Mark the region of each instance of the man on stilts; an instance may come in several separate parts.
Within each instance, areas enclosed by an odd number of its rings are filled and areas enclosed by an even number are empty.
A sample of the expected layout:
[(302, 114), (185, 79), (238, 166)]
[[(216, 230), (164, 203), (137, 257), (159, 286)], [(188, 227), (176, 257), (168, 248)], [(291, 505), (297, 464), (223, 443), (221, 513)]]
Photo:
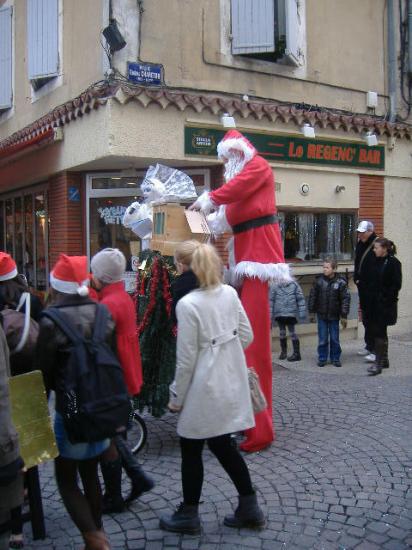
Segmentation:
[(285, 264), (278, 220), (276, 213), (275, 190), (273, 171), (267, 161), (260, 156), (252, 144), (238, 130), (229, 130), (217, 147), (218, 155), (225, 165), (225, 184), (216, 190), (203, 193), (190, 208), (200, 210), (206, 214), (213, 210), (218, 210), (218, 216), (225, 215), (234, 235), (233, 243), (234, 273), (240, 289), (241, 300), (251, 323), (254, 335), (253, 343), (245, 350), (248, 367), (254, 367), (259, 376), (261, 386), (267, 400), (268, 408), (255, 416), (256, 426), (245, 433), (246, 437), (241, 444), (242, 450), (250, 452), (258, 451), (270, 445), (274, 438), (272, 415), (272, 370), (268, 282), (275, 280), (290, 280), (289, 266)]

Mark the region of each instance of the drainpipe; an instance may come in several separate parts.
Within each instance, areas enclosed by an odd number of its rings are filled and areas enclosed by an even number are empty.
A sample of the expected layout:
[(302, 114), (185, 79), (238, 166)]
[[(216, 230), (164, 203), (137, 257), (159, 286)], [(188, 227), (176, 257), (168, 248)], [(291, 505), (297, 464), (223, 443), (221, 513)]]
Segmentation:
[(412, 76), (412, 0), (409, 0), (408, 5), (408, 59), (409, 61), (408, 66), (408, 72), (410, 79)]
[[(390, 107), (389, 105), (389, 122), (395, 122), (397, 111), (397, 96), (396, 73), (397, 64), (396, 57), (396, 35), (395, 28), (394, 5), (394, 0), (387, 0), (387, 37), (388, 59), (388, 90)], [(411, 4), (410, 0), (408, 4)]]

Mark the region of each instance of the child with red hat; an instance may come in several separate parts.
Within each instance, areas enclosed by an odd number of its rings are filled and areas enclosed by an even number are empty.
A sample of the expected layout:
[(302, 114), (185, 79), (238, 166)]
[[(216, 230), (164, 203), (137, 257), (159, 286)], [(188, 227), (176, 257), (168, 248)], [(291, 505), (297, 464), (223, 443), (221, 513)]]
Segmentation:
[[(95, 287), (98, 291), (99, 302), (105, 305), (109, 310), (116, 324), (116, 340), (117, 354), (122, 367), (128, 392), (133, 397), (140, 392), (143, 380), (135, 307), (132, 298), (126, 292), (123, 279), (126, 267), (126, 259), (123, 253), (117, 248), (105, 248), (92, 257), (91, 262), (92, 279)], [(112, 441), (110, 448), (104, 454), (100, 462), (105, 485), (105, 493), (103, 499), (103, 513), (114, 513), (123, 511), (125, 504), (121, 490), (122, 466), (131, 480), (132, 487), (126, 502), (131, 502), (154, 487), (154, 482), (143, 470), (136, 458), (130, 451), (122, 436), (116, 436)]]

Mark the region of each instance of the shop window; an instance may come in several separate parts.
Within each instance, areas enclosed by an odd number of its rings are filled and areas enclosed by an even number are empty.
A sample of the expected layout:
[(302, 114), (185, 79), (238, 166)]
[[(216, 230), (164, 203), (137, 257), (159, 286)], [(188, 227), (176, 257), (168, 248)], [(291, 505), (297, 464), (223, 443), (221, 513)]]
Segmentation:
[(284, 246), (285, 259), (292, 262), (318, 261), (330, 256), (342, 261), (349, 261), (353, 258), (355, 243), (355, 213), (319, 212), (279, 212), (281, 230)]
[(89, 235), (90, 251), (90, 258), (102, 249), (107, 247), (118, 248), (123, 252), (127, 260), (126, 271), (126, 289), (133, 290), (129, 285), (133, 285), (135, 278), (134, 271), (136, 263), (141, 251), (141, 241), (133, 232), (123, 226), (122, 221), (126, 209), (135, 197), (116, 197), (106, 198), (102, 197), (100, 198), (91, 198), (89, 206), (90, 210), (90, 231)]
[(12, 199), (10, 199), (5, 201), (5, 211), (6, 231), (5, 248), (7, 253), (8, 253), (14, 257), (14, 222), (13, 207), (13, 203)]
[(0, 249), (8, 251), (16, 261), (18, 272), (25, 275), (29, 285), (33, 288), (43, 292), (48, 289), (48, 237), (49, 233), (47, 209), (47, 192), (41, 188), (35, 191), (15, 193), (0, 200)]
[(273, 62), (278, 62), (298, 66), (303, 65), (304, 61), (305, 37), (305, 18), (303, 0), (231, 0), (231, 30), (232, 54)]
[(15, 197), (14, 200), (14, 217), (15, 239), (15, 250), (14, 259), (16, 263), (18, 272), (23, 274), (23, 220), (22, 201), (22, 197)]
[(92, 189), (127, 189), (132, 192), (140, 192), (139, 188), (141, 183), (143, 179), (143, 176), (137, 177), (136, 176), (130, 177), (119, 177), (114, 176), (110, 177), (99, 177), (93, 178), (92, 183)]
[(33, 195), (24, 195), (24, 219), (25, 233), (24, 237), (25, 241), (24, 260), (24, 273), (30, 286), (35, 286), (35, 278), (34, 274), (35, 266), (34, 260), (35, 256), (34, 243), (33, 211)]
[(47, 286), (47, 261), (46, 257), (47, 249), (47, 219), (45, 199), (44, 193), (37, 193), (34, 198), (34, 212), (35, 228), (36, 250), (36, 276), (37, 288), (40, 290), (45, 290)]

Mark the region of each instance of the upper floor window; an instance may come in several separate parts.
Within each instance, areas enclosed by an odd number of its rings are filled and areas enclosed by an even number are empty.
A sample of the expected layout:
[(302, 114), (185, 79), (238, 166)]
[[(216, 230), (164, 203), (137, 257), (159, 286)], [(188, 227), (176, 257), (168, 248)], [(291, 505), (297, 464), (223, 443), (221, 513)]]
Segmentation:
[(304, 65), (305, 37), (305, 28), (303, 0), (231, 0), (232, 54), (245, 56), (266, 61), (277, 62), (299, 66)]
[(28, 40), (28, 76), (34, 90), (37, 90), (54, 78), (59, 75), (59, 0), (27, 0), (27, 18)]
[(12, 74), (12, 7), (6, 7), (1, 9), (0, 10), (0, 113), (12, 107), (13, 97)]

